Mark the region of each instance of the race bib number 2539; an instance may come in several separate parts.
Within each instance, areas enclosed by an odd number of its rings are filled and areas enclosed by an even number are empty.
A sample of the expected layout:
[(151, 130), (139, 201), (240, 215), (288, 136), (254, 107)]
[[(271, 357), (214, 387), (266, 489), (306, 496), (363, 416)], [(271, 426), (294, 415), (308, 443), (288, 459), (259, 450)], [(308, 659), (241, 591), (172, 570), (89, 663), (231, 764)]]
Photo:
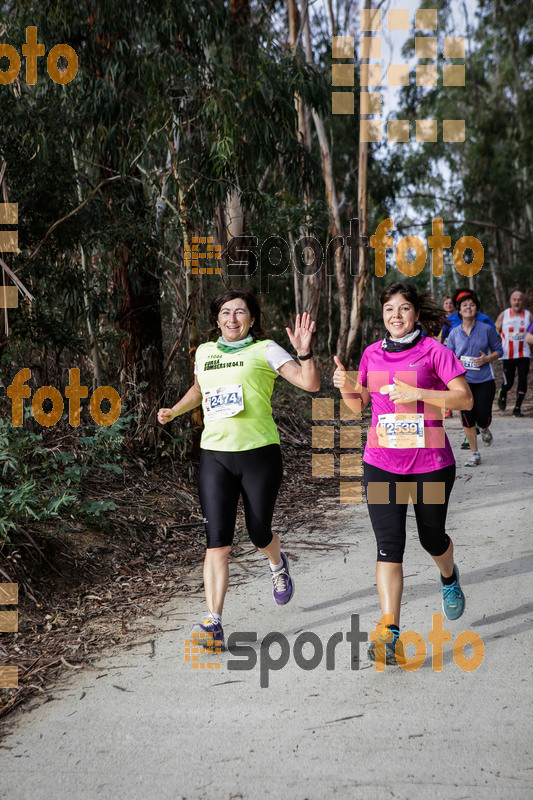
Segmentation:
[(378, 442), (379, 446), (387, 448), (424, 448), (424, 414), (406, 414), (398, 413), (396, 414), (383, 414), (378, 416), (378, 425), (376, 429), (378, 437)]

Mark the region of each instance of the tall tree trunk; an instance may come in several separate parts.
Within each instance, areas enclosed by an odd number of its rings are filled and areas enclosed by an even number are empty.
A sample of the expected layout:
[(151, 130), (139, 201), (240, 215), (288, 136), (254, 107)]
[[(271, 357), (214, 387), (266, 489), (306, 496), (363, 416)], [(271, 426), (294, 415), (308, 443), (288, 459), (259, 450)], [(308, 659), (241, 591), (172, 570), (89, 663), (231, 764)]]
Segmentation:
[[(289, 230), (289, 236), (293, 265), (293, 275), (295, 302), (295, 310), (297, 314), (306, 311), (316, 319), (320, 297), (321, 268), (317, 275), (311, 274), (310, 261), (307, 257), (304, 264), (298, 263), (292, 234)], [(287, 0), (287, 11), (289, 35), (289, 43), (293, 57), (299, 64), (301, 57), (301, 39), (303, 20), (307, 21), (307, 0), (302, 0), (302, 16), (298, 6), (298, 0)], [(310, 149), (309, 111), (300, 95), (295, 94), (294, 102), (298, 117), (298, 135), (300, 143), (308, 150)], [(307, 225), (302, 224), (299, 231), (300, 238), (306, 237), (309, 233)], [(304, 193), (304, 203), (309, 203), (309, 192), (307, 189)]]
[[(492, 249), (493, 253), (493, 257), (489, 259), (489, 266), (498, 307), (500, 309), (505, 308), (505, 292), (502, 285), (500, 277), (496, 269), (495, 264), (502, 265), (504, 264), (504, 259), (501, 250), (501, 241), (499, 232), (497, 228), (493, 228), (492, 233), (493, 245)], [(490, 214), (492, 218), (492, 204), (490, 204)]]
[(327, 291), (328, 303), (327, 301), (328, 313), (328, 336), (327, 340), (328, 352), (330, 359), (333, 355), (332, 350), (333, 334), (332, 313), (333, 304), (332, 299), (332, 279), (326, 271)]
[[(354, 278), (352, 293), (352, 299), (350, 315), (350, 323), (347, 341), (347, 359), (350, 358), (359, 332), (361, 327), (362, 309), (369, 277), (369, 248), (360, 245), (358, 249), (358, 262), (359, 266), (358, 273)], [(360, 243), (363, 237), (368, 237), (368, 209), (367, 186), (368, 156), (368, 143), (360, 140), (359, 145), (358, 172), (358, 214)], [(365, 9), (369, 10), (373, 7), (371, 0), (365, 0)], [(360, 64), (369, 64), (369, 59), (360, 59)]]
[[(186, 281), (186, 291), (189, 310), (189, 315), (187, 331), (188, 331), (188, 345), (190, 372), (190, 380), (191, 386), (194, 382), (194, 366), (196, 351), (198, 347), (198, 336), (196, 316), (196, 291), (193, 277), (186, 271), (185, 283)], [(200, 407), (191, 410), (191, 427), (198, 430), (192, 438), (191, 449), (191, 454), (194, 460), (198, 461), (200, 457), (200, 436), (199, 431), (202, 426), (202, 417)]]
[[(331, 235), (332, 239), (342, 235), (341, 224), (336, 191), (334, 182), (331, 152), (323, 121), (313, 109), (312, 116), (319, 143), (323, 175), (330, 218)], [(348, 286), (345, 263), (345, 248), (338, 247), (334, 254), (334, 265), (337, 284), (340, 316), (340, 324), (336, 350), (338, 358), (342, 361), (346, 361), (347, 342), (349, 327), (349, 309)], [(310, 26), (307, 11), (307, 4), (305, 0), (305, 12), (306, 16), (304, 29), (307, 63), (314, 63), (311, 41)]]
[[(512, 67), (512, 71), (515, 94), (515, 110), (522, 148), (526, 148), (528, 140), (529, 120), (527, 116), (528, 112), (528, 105), (523, 76), (518, 59), (517, 46), (518, 30), (511, 30), (510, 23), (510, 15), (504, 14), (505, 28), (507, 36), (509, 48), (509, 56)], [(533, 209), (532, 204), (526, 201), (524, 205), (526, 220), (530, 233), (533, 229)], [(531, 186), (531, 178), (526, 161), (520, 171), (523, 179), (524, 194), (527, 188)]]
[(295, 311), (296, 315), (301, 313), (301, 291), (299, 277), (300, 274), (298, 269), (296, 269), (296, 255), (295, 251), (294, 238), (291, 231), (289, 229), (288, 236), (292, 262), (294, 266), (293, 273), (294, 297)]
[[(298, 59), (300, 51), (301, 28), (302, 20), (298, 6), (297, 0), (287, 0), (289, 35), (290, 46), (294, 57)], [(311, 142), (310, 143), (309, 116), (308, 109), (300, 96), (296, 93), (295, 98), (295, 104), (298, 114), (298, 130), (300, 139), (307, 149), (310, 150)], [(308, 13), (307, 0), (302, 0), (302, 13), (305, 19)]]
[[(233, 70), (237, 73), (241, 70), (243, 61), (242, 56), (244, 39), (246, 35), (247, 27), (250, 21), (250, 7), (249, 0), (231, 0), (230, 11), (232, 20), (236, 23), (231, 41)], [(243, 235), (245, 228), (245, 217), (241, 202), (241, 192), (236, 181), (234, 186), (228, 189), (224, 205), (224, 218), (227, 238), (229, 242), (238, 236)], [(248, 281), (251, 271), (251, 266), (248, 258), (242, 278)]]
[[(9, 324), (8, 311), (7, 307), (0, 305), (0, 360), (4, 350), (7, 346), (9, 342)], [(0, 186), (2, 193), (3, 203), (8, 203), (7, 179), (6, 175), (7, 171), (7, 162), (3, 161), (0, 170)], [(2, 278), (0, 286), (7, 286), (8, 284), (6, 273), (2, 265)]]
[(116, 320), (118, 328), (122, 332), (120, 381), (122, 399), (132, 398), (137, 391), (139, 435), (144, 446), (151, 438), (147, 425), (153, 425), (161, 391), (162, 363), (162, 330), (160, 308), (160, 288), (155, 259), (149, 255), (141, 259), (144, 267), (140, 268), (133, 263), (133, 246), (128, 242), (117, 247), (114, 255), (113, 280), (116, 302)]
[[(88, 290), (90, 283), (90, 273), (87, 261), (87, 255), (84, 247), (80, 244), (80, 253), (83, 277), (83, 293), (86, 318), (86, 322), (90, 343), (93, 372), (93, 390), (101, 385), (101, 378), (100, 361), (97, 343), (92, 321), (92, 310)], [(79, 176), (79, 160), (73, 143), (72, 148), (73, 163), (76, 173), (76, 178), (78, 201), (80, 204), (83, 199)]]
[[(189, 377), (191, 386), (195, 381), (194, 371), (195, 356), (198, 345), (198, 335), (196, 317), (196, 299), (197, 291), (194, 278), (186, 268), (185, 275), (186, 298), (188, 311), (187, 330), (189, 361)], [(184, 245), (191, 245), (192, 231), (189, 212), (184, 201), (183, 192), (180, 186), (179, 193), (179, 217), (184, 239)], [(191, 456), (198, 462), (200, 455), (200, 436), (198, 431), (192, 438), (191, 449)], [(202, 426), (202, 417), (200, 408), (196, 408), (191, 411), (191, 427), (200, 430)]]
[[(295, 275), (295, 281), (301, 285), (301, 310), (310, 314), (313, 319), (317, 318), (319, 309), (322, 283), (323, 269), (317, 270), (308, 257), (306, 261), (304, 273), (300, 280), (299, 276)], [(290, 37), (291, 49), (295, 58), (299, 58), (299, 40), (302, 29), (302, 21), (306, 30), (306, 57), (312, 54), (307, 46), (307, 31), (310, 39), (310, 32), (308, 0), (302, 0), (302, 15), (298, 9), (297, 0), (288, 0)], [(300, 141), (310, 151), (311, 143), (309, 117), (309, 110), (300, 96), (296, 94), (295, 102), (298, 113), (298, 130)], [(300, 228), (300, 236), (305, 237), (309, 233), (307, 225)], [(304, 195), (304, 200), (308, 205), (311, 198), (308, 188)]]

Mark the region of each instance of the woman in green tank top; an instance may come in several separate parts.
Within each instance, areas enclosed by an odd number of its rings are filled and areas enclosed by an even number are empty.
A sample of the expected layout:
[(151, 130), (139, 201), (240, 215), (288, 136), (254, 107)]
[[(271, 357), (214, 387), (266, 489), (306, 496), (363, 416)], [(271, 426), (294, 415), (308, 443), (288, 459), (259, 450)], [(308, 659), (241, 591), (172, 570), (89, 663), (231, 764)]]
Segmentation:
[(290, 601), (294, 591), (294, 583), (289, 573), (287, 556), (281, 551), (279, 538), (271, 529), (274, 507), (282, 478), (282, 466), (278, 432), (273, 419), (270, 401), (275, 379), (278, 374), (294, 385), (311, 392), (319, 391), (320, 381), (310, 346), (315, 324), (307, 314), (296, 316), (294, 331), (286, 327), (288, 337), (298, 356), (300, 363), (273, 341), (265, 338), (261, 325), (261, 312), (256, 297), (247, 291), (229, 290), (216, 297), (210, 308), (211, 340), (199, 347), (196, 354), (194, 384), (175, 406), (158, 410), (158, 421), (164, 424), (202, 404), (204, 416), (198, 483), (199, 493), (207, 537), (207, 546), (204, 564), (204, 581), (208, 614), (204, 622), (195, 624), (191, 632), (205, 635), (208, 645), (217, 650), (225, 646), (221, 617), (229, 578), (228, 559), (234, 532), (239, 496), (243, 498), (247, 529), (251, 540), (269, 559), (275, 599), (280, 606)]

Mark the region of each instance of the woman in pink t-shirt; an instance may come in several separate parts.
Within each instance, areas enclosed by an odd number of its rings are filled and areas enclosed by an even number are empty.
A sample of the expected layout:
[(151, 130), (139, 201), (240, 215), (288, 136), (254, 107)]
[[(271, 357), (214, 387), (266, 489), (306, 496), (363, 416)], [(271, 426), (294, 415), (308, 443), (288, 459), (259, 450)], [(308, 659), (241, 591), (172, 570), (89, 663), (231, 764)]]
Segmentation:
[[(445, 530), (447, 507), (455, 476), (455, 460), (443, 426), (444, 409), (472, 408), (472, 397), (465, 375), (466, 370), (450, 350), (422, 332), (430, 333), (441, 325), (444, 315), (427, 295), (419, 295), (414, 288), (403, 283), (394, 283), (383, 291), (380, 299), (386, 332), (384, 339), (367, 347), (362, 355), (356, 381), (350, 379), (337, 357), (333, 384), (340, 389), (345, 403), (354, 411), (362, 410), (372, 399), (372, 424), (369, 430), (363, 460), (368, 509), (377, 544), (376, 582), (385, 626), (379, 638), (385, 646), (385, 662), (395, 664), (402, 660), (401, 643), (397, 647), (403, 580), (403, 555), (405, 547), (407, 504), (413, 502), (420, 542), (435, 561), (440, 571), (443, 611), (449, 619), (458, 619), (464, 611), (465, 599), (459, 583), (459, 575), (453, 559), (453, 544)], [(371, 642), (368, 652), (370, 659), (375, 660), (375, 643)]]

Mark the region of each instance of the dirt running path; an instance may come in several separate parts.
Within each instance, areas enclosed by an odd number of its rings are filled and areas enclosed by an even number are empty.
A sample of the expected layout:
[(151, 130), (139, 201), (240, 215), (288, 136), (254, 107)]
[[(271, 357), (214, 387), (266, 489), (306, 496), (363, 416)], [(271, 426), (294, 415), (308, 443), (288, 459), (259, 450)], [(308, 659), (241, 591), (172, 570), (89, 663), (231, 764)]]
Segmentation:
[[(224, 653), (218, 658), (220, 669), (194, 669), (184, 659), (184, 641), (189, 624), (203, 612), (198, 597), (178, 598), (164, 607), (153, 636), (141, 638), (137, 646), (105, 653), (92, 667), (68, 677), (53, 692), (54, 700), (28, 713), (15, 713), (6, 721), (11, 730), (0, 745), (0, 795), (11, 800), (245, 800), (282, 797), (297, 800), (318, 800), (330, 796), (355, 800), (372, 798), (522, 800), (533, 795), (532, 617), (533, 536), (532, 532), (533, 420), (499, 415), (493, 424), (494, 446), (483, 451), (483, 464), (476, 469), (463, 468), (462, 435), (457, 418), (446, 423), (459, 465), (448, 521), (467, 599), (466, 613), (457, 623), (445, 623), (454, 638), (463, 631), (473, 630), (484, 642), (484, 660), (479, 668), (468, 673), (455, 664), (451, 644), (445, 644), (442, 672), (433, 671), (428, 637), (433, 613), (441, 611), (437, 571), (417, 542), (412, 519), (405, 563), (406, 584), (401, 629), (418, 631), (429, 652), (421, 669), (411, 673), (395, 667), (378, 674), (362, 652), (355, 662), (346, 636), (352, 615), (359, 614), (361, 630), (371, 631), (379, 613), (374, 579), (374, 543), (365, 507), (346, 506), (327, 518), (309, 509), (330, 548), (319, 552), (306, 549), (301, 537), (285, 543), (292, 561), (297, 593), (288, 607), (278, 609), (273, 602), (268, 574), (259, 558), (234, 566), (224, 619), (227, 637), (232, 632), (253, 632), (258, 637), (248, 656), (258, 662), (253, 669), (229, 669), (230, 661), (246, 665), (247, 661)], [(273, 662), (280, 656), (280, 645), (264, 646), (264, 638), (275, 630), (287, 637), (284, 669), (266, 669), (268, 652)], [(316, 635), (296, 654), (294, 642), (303, 631)], [(315, 653), (319, 663), (310, 671), (298, 666)], [(339, 644), (326, 646), (335, 633)]]

